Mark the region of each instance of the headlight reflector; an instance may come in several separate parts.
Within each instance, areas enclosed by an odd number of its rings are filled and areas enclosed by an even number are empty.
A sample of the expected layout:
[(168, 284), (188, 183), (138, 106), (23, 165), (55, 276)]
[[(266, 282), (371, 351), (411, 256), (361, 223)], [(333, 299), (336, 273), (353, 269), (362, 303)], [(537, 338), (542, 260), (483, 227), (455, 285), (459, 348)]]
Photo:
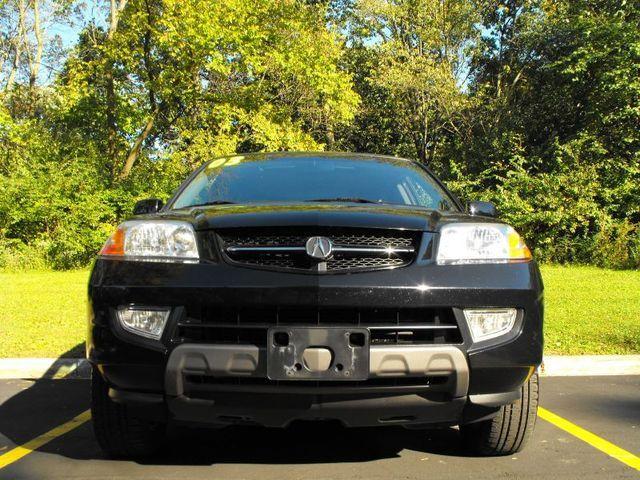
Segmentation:
[(437, 258), (437, 264), (493, 263), (503, 263), (516, 261), (526, 261), (532, 258), (530, 251), (518, 233), (509, 225), (494, 223), (452, 223), (444, 226), (441, 230)]
[(500, 336), (510, 332), (513, 328), (515, 323), (517, 311), (515, 308), (489, 308), (485, 309), (464, 309), (464, 315), (466, 320), (474, 342), (486, 340)]
[(196, 261), (199, 257), (195, 233), (190, 223), (179, 221), (138, 221), (134, 220), (122, 223), (106, 243), (99, 255), (111, 255), (127, 257), (138, 260), (159, 261)]
[(117, 316), (121, 326), (126, 330), (132, 333), (156, 340), (160, 339), (169, 316), (170, 312), (170, 308), (150, 307), (123, 306), (117, 309)]

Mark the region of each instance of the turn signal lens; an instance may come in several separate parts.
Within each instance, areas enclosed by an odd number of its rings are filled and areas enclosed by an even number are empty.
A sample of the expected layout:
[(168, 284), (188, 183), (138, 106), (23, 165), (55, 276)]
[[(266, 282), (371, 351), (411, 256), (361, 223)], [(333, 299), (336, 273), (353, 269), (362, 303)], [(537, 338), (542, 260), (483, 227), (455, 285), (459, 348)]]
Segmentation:
[(532, 259), (532, 255), (529, 249), (524, 242), (522, 238), (516, 231), (512, 229), (508, 234), (509, 250), (509, 255), (510, 259), (517, 260), (528, 260)]
[(99, 254), (102, 255), (124, 255), (124, 243), (125, 233), (124, 229), (120, 225), (107, 241), (101, 250)]

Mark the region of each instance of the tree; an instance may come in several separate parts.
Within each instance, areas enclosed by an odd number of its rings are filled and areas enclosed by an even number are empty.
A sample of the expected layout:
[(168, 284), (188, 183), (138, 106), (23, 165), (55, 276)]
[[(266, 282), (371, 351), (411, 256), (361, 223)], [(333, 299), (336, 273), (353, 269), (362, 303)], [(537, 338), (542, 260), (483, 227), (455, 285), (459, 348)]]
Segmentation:
[[(306, 148), (321, 148), (330, 136), (334, 125), (351, 120), (358, 101), (349, 75), (337, 67), (343, 46), (339, 36), (325, 27), (323, 7), (302, 4), (293, 0), (245, 2), (238, 0), (214, 3), (201, 0), (129, 0), (118, 14), (115, 30), (110, 28), (94, 47), (95, 52), (79, 49), (67, 68), (67, 88), (92, 97), (91, 104), (103, 111), (107, 126), (106, 151), (118, 150), (112, 171), (113, 179), (126, 180), (147, 145), (191, 166), (215, 154), (247, 150)], [(107, 71), (106, 82), (94, 72)], [(118, 130), (115, 142), (112, 134), (113, 126)], [(79, 61), (92, 57), (92, 62)], [(100, 99), (105, 92), (106, 103)]]
[(136, 199), (148, 196), (166, 197), (191, 169), (215, 155), (246, 151), (329, 148), (400, 155), (428, 162), (462, 198), (495, 200), (503, 218), (520, 229), (540, 260), (581, 262), (616, 267), (640, 267), (640, 6), (636, 0), (251, 0), (113, 0), (99, 3), (104, 21), (86, 21), (71, 52), (64, 52), (51, 26), (56, 23), (72, 24), (81, 3), (70, 0), (0, 0), (0, 268), (16, 258), (62, 268), (85, 265), (114, 224), (129, 213)]
[(36, 84), (40, 78), (43, 65), (49, 72), (55, 71), (61, 58), (58, 46), (60, 42), (59, 35), (51, 35), (51, 26), (55, 24), (69, 24), (73, 20), (73, 0), (6, 0), (0, 3), (0, 78), (4, 78), (4, 92), (11, 91), (16, 82), (24, 78), (32, 95), (36, 93)]
[(472, 44), (477, 35), (475, 25), (478, 19), (472, 2), (461, 0), (360, 0), (356, 6), (352, 41), (373, 51), (375, 56), (367, 83), (376, 94), (385, 93), (393, 115), (404, 136), (411, 139), (413, 146), (413, 153), (421, 162), (430, 163), (437, 157), (437, 150), (446, 134), (461, 134), (458, 124), (466, 103), (466, 98), (463, 91), (468, 69), (466, 51)]
[(523, 231), (537, 249), (539, 258), (557, 261), (575, 261), (613, 266), (637, 265), (640, 260), (639, 198), (640, 164), (640, 108), (640, 32), (637, 28), (640, 10), (637, 2), (571, 0), (531, 2), (525, 0), (509, 2), (485, 2), (483, 14), (485, 38), (472, 62), (472, 79), (469, 89), (472, 101), (468, 117), (473, 120), (469, 142), (450, 142), (446, 153), (456, 185), (467, 192), (495, 200), (507, 218)]

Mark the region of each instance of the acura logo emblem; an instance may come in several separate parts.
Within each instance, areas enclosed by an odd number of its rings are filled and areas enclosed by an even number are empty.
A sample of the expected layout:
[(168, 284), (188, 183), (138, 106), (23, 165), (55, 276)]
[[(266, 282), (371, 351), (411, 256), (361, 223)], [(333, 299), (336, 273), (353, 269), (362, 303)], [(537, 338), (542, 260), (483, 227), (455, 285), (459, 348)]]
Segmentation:
[(330, 240), (325, 237), (315, 236), (308, 239), (306, 243), (306, 253), (311, 257), (318, 260), (324, 260), (328, 259), (331, 255), (332, 251), (332, 244)]

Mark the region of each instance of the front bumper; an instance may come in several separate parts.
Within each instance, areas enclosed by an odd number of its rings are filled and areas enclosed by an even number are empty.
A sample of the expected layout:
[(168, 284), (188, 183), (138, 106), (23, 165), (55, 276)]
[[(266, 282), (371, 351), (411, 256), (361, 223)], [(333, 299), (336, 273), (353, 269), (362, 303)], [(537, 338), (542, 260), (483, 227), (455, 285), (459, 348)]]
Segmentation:
[[(454, 266), (414, 265), (400, 269), (347, 275), (315, 276), (253, 270), (222, 264), (161, 264), (98, 260), (94, 266), (89, 289), (91, 303), (87, 356), (110, 384), (112, 399), (140, 408), (145, 415), (198, 423), (255, 423), (280, 427), (296, 419), (335, 419), (352, 426), (391, 424), (455, 424), (475, 421), (493, 415), (500, 406), (518, 399), (521, 386), (542, 360), (542, 284), (536, 263)], [(265, 362), (258, 346), (176, 345), (166, 339), (155, 345), (119, 332), (113, 323), (113, 309), (120, 304), (167, 305), (184, 314), (203, 305), (311, 305), (323, 307), (449, 307), (454, 311), (464, 341), (460, 344), (411, 347), (371, 347), (369, 380), (365, 382), (271, 382), (264, 376)], [(510, 335), (473, 345), (461, 312), (468, 307), (517, 307), (520, 313), (516, 327)], [(216, 378), (222, 381), (209, 382), (205, 379)]]
[[(165, 375), (165, 396), (169, 410), (175, 418), (196, 423), (249, 423), (282, 427), (294, 420), (303, 419), (336, 419), (349, 426), (361, 426), (394, 423), (437, 423), (450, 421), (461, 414), (464, 406), (469, 382), (467, 361), (461, 350), (453, 347), (371, 347), (370, 364), (370, 379), (393, 379), (393, 382), (307, 382), (301, 381), (279, 382), (266, 380), (265, 351), (254, 346), (182, 345), (173, 350), (169, 358)], [(206, 379), (242, 379), (242, 382), (207, 382)]]

